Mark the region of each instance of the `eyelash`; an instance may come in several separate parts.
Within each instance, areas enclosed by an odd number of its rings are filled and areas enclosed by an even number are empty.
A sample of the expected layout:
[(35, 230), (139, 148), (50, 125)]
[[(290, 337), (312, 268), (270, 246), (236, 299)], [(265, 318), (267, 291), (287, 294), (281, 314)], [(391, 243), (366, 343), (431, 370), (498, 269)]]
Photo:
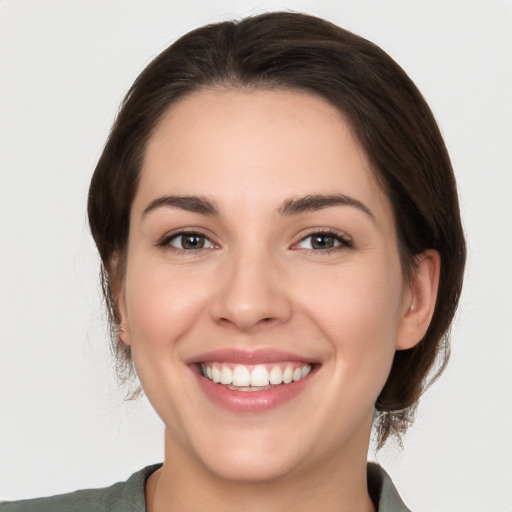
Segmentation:
[(314, 237), (322, 237), (335, 239), (333, 243), (337, 243), (339, 244), (332, 247), (324, 249), (304, 248), (302, 250), (308, 253), (327, 255), (333, 252), (345, 249), (350, 249), (354, 247), (352, 240), (345, 235), (341, 234), (338, 232), (330, 230), (316, 230), (301, 238), (293, 247), (299, 249), (298, 245), (305, 241)]
[[(217, 247), (215, 243), (205, 234), (198, 230), (183, 230), (164, 236), (156, 245), (159, 247), (165, 248), (177, 253), (178, 254), (192, 254), (200, 252), (200, 251), (213, 249)], [(187, 236), (200, 238), (204, 240), (204, 243), (208, 243), (212, 245), (209, 247), (201, 247), (194, 249), (187, 249), (176, 247), (171, 244), (172, 241), (181, 238), (183, 244), (183, 238), (187, 237)]]
[[(164, 236), (156, 245), (159, 247), (166, 248), (180, 254), (193, 254), (205, 250), (213, 249), (218, 247), (207, 235), (198, 230), (183, 230)], [(333, 247), (322, 249), (306, 248), (302, 248), (303, 252), (326, 255), (339, 250), (353, 248), (353, 242), (347, 236), (331, 230), (316, 230), (303, 237), (296, 243), (291, 248), (297, 250), (301, 249), (299, 245), (309, 239), (316, 237), (321, 238), (321, 237), (333, 239)], [(173, 246), (170, 242), (182, 238), (183, 245), (183, 238), (188, 236), (202, 238), (204, 243), (209, 243), (208, 247), (203, 247), (188, 249)]]

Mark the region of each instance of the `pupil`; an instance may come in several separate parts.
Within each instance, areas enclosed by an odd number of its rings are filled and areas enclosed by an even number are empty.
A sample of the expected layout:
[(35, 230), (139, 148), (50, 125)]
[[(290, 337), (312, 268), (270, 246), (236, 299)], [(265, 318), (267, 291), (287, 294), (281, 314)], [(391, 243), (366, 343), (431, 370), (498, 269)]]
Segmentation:
[(320, 235), (316, 236), (314, 236), (312, 240), (312, 247), (315, 249), (329, 249), (333, 247), (334, 245), (334, 240), (332, 236)]
[(182, 245), (184, 249), (198, 249), (203, 248), (204, 244), (204, 238), (200, 236), (196, 235), (187, 235), (183, 237)]

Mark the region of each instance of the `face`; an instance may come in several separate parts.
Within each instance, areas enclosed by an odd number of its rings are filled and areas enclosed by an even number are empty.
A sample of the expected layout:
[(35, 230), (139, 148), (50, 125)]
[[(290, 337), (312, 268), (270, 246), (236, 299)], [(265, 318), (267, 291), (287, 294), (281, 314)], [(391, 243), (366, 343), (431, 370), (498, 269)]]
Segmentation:
[(413, 297), (409, 284), (403, 279), (391, 206), (374, 179), (366, 157), (338, 110), (315, 96), (295, 92), (210, 90), (193, 94), (174, 106), (163, 118), (149, 142), (131, 215), (126, 267), (118, 296), (123, 328), (123, 341), (131, 346), (136, 368), (147, 396), (166, 425), (166, 446), (181, 463), (194, 465), (220, 477), (233, 480), (258, 481), (330, 467), (358, 457), (365, 460), (375, 401), (387, 378), (395, 350), (406, 342), (403, 325)]

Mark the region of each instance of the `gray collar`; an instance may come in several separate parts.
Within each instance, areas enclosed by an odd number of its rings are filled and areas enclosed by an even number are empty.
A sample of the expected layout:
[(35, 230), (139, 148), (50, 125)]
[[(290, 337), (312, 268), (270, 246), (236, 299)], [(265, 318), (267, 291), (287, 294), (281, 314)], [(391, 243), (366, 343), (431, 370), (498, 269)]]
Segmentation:
[(368, 487), (370, 495), (378, 512), (412, 512), (406, 506), (399, 495), (390, 477), (382, 467), (374, 463), (368, 463), (367, 468), (367, 475)]
[[(66, 494), (45, 498), (0, 503), (1, 512), (141, 512), (146, 512), (145, 501), (145, 486), (147, 478), (162, 465), (156, 464), (145, 468), (135, 473), (126, 482), (119, 482), (107, 488), (82, 490)], [(378, 512), (410, 512), (401, 499), (388, 474), (377, 464), (369, 463), (367, 467), (368, 490)]]

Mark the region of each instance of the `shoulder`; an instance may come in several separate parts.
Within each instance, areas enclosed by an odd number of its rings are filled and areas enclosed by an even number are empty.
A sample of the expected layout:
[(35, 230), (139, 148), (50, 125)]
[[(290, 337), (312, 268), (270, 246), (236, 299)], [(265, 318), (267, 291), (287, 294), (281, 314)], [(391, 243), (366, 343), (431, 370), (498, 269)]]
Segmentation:
[(382, 467), (374, 463), (368, 463), (367, 468), (367, 477), (369, 493), (373, 501), (378, 512), (412, 512), (406, 506), (402, 500), (390, 477)]
[[(146, 479), (162, 465), (156, 464), (145, 468), (135, 473), (126, 481), (117, 483), (107, 488), (82, 490), (51, 497), (0, 503), (0, 512), (145, 512), (145, 497), (144, 492)], [(378, 512), (411, 512), (404, 504), (388, 474), (377, 464), (369, 463), (367, 469), (369, 491)]]
[(0, 512), (145, 512), (145, 497), (144, 493), (145, 483), (149, 475), (162, 465), (156, 464), (145, 468), (135, 473), (127, 480), (105, 488), (81, 490), (65, 494), (49, 497), (0, 503)]

